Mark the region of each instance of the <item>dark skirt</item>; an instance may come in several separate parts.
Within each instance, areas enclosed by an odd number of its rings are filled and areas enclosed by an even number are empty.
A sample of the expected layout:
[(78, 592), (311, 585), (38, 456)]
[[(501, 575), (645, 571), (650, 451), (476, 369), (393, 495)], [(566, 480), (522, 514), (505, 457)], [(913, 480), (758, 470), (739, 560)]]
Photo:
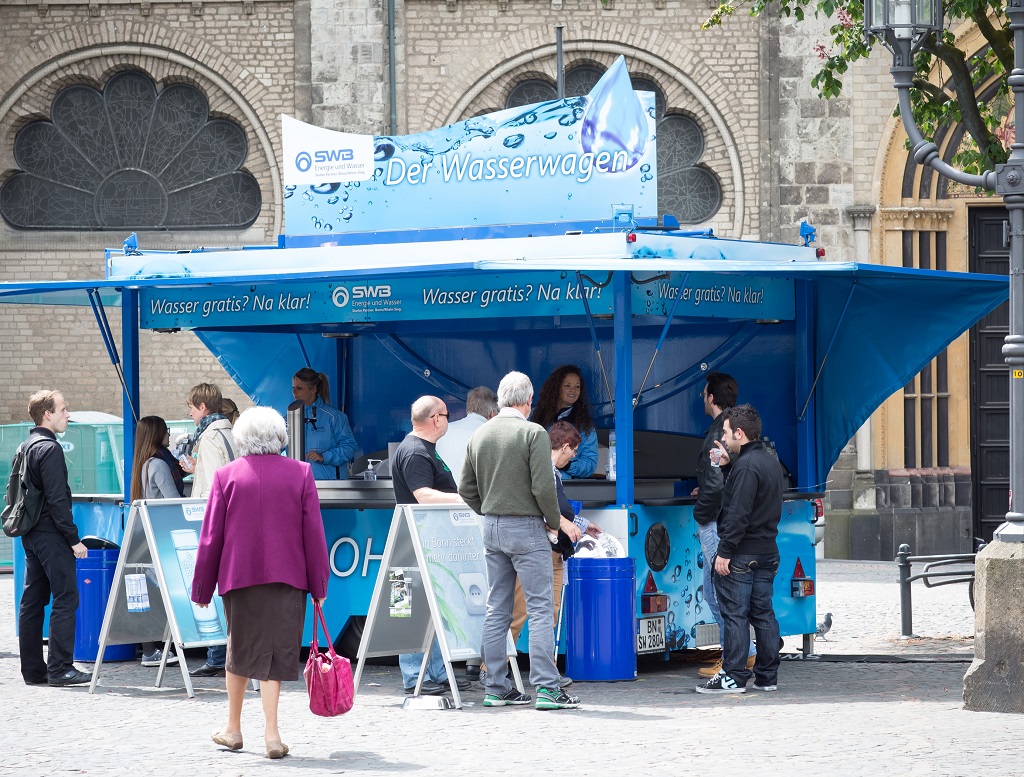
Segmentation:
[(300, 654), (308, 593), (282, 583), (273, 583), (232, 590), (222, 596), (228, 631), (226, 663), (226, 671), (240, 676), (261, 680), (294, 681), (300, 678)]

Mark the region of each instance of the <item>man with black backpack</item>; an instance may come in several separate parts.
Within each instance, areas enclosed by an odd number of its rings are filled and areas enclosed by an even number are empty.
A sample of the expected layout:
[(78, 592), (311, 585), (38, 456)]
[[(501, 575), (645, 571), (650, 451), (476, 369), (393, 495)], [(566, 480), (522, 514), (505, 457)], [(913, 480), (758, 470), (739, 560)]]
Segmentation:
[[(70, 416), (64, 397), (57, 391), (41, 390), (31, 396), (28, 407), (29, 414), (36, 425), (23, 445), (30, 446), (26, 455), (27, 476), (42, 493), (43, 501), (38, 522), (21, 537), (26, 560), (24, 586), (19, 615), (19, 644), (22, 675), (26, 684), (60, 686), (89, 683), (91, 675), (76, 668), (73, 663), (76, 616), (79, 601), (75, 559), (87, 557), (87, 548), (81, 542), (72, 517), (72, 503), (64, 452), (55, 435), (66, 430)], [(45, 608), (52, 596), (53, 601), (49, 623), (48, 657), (44, 663), (42, 634)]]

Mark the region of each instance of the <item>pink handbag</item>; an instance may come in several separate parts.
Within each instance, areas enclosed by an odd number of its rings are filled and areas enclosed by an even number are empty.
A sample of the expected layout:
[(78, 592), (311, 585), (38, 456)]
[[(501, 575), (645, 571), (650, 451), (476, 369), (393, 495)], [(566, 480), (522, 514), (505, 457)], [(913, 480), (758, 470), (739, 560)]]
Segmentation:
[[(321, 605), (314, 600), (314, 627), (309, 656), (304, 672), (309, 698), (310, 710), (316, 715), (326, 717), (338, 716), (347, 712), (352, 708), (354, 693), (353, 677), (350, 662), (347, 658), (337, 655), (327, 628)], [(326, 638), (328, 654), (319, 653), (317, 636), (321, 627)]]

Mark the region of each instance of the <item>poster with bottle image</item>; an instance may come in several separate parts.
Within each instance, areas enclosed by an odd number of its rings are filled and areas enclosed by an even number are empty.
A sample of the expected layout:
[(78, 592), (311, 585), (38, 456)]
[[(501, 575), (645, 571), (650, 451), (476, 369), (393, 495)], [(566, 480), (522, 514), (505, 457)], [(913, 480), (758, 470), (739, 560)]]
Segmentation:
[(227, 635), (222, 601), (216, 593), (208, 607), (202, 607), (191, 601), (191, 589), (202, 522), (206, 506), (205, 500), (175, 500), (171, 503), (149, 501), (146, 506), (174, 617), (180, 632), (181, 642), (186, 646), (225, 643)]

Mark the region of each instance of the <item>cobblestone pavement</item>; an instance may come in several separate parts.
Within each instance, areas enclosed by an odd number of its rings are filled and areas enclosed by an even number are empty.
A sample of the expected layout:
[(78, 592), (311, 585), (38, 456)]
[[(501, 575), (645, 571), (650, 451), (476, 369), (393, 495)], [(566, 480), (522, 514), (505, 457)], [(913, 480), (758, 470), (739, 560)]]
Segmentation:
[[(215, 747), (208, 736), (225, 718), (226, 698), (221, 679), (198, 680), (196, 699), (186, 699), (175, 671), (169, 671), (167, 688), (152, 688), (156, 670), (125, 663), (105, 665), (96, 696), (83, 688), (55, 689), (24, 686), (19, 675), (10, 576), (0, 576), (0, 740), (5, 744), (0, 775), (245, 775), (269, 773), (313, 774), (513, 774), (634, 775), (658, 770), (668, 774), (748, 771), (765, 775), (821, 773), (826, 769), (837, 775), (948, 775), (1024, 773), (1019, 717), (962, 710), (962, 677), (969, 664), (973, 621), (964, 586), (915, 590), (915, 629), (921, 640), (900, 640), (896, 565), (819, 561), (819, 612), (833, 611), (831, 641), (815, 643), (821, 659), (784, 661), (777, 693), (748, 692), (745, 696), (711, 697), (694, 694), (697, 663), (644, 661), (638, 681), (625, 683), (576, 683), (572, 689), (585, 703), (579, 711), (539, 712), (530, 708), (485, 709), (479, 685), (466, 695), (474, 705), (463, 710), (403, 710), (398, 667), (368, 666), (354, 711), (337, 719), (320, 719), (309, 714), (302, 682), (284, 684), (280, 724), (293, 754), (279, 762), (263, 758), (261, 717), (257, 697), (250, 690), (243, 715), (245, 749), (234, 754)], [(866, 654), (896, 657), (880, 664), (855, 661)]]

